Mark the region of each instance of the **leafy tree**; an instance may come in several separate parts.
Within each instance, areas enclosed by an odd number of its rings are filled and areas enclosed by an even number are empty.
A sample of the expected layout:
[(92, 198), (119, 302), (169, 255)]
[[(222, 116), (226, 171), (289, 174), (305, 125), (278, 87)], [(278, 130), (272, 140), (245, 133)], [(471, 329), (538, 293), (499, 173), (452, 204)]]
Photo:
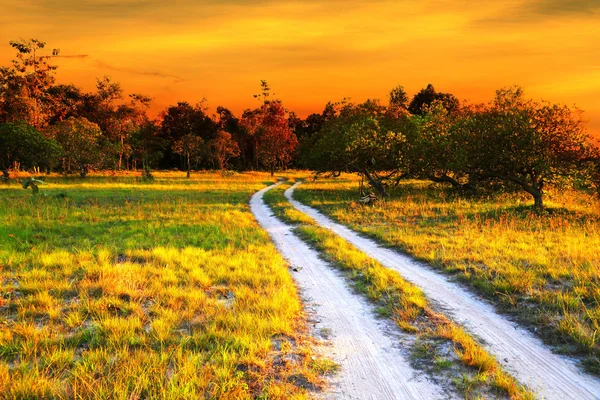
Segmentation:
[[(200, 137), (205, 143), (215, 138), (217, 132), (219, 128), (216, 122), (207, 114), (207, 110), (203, 103), (198, 103), (195, 107), (186, 102), (180, 102), (175, 106), (171, 106), (162, 113), (162, 120), (161, 127), (162, 137), (170, 143), (168, 151), (173, 151), (175, 143), (187, 135)], [(175, 163), (177, 159), (167, 154), (168, 161)], [(182, 164), (186, 163), (184, 156)], [(208, 164), (203, 165), (208, 167)]]
[(408, 106), (409, 99), (407, 94), (405, 91), (403, 86), (399, 85), (391, 90), (389, 96), (389, 105), (391, 109), (398, 110), (407, 110)]
[(47, 122), (47, 108), (50, 101), (47, 91), (53, 84), (55, 80), (54, 75), (57, 67), (49, 63), (49, 59), (59, 54), (59, 50), (55, 49), (49, 54), (43, 55), (39, 54), (45, 47), (46, 43), (37, 39), (10, 41), (10, 46), (17, 51), (16, 59), (12, 60), (12, 67), (0, 67), (0, 120), (6, 122), (13, 122), (21, 119), (38, 128), (45, 126)]
[(258, 110), (244, 112), (242, 120), (242, 124), (256, 140), (256, 152), (257, 162), (260, 162), (273, 175), (275, 170), (279, 168), (286, 168), (291, 161), (298, 141), (289, 125), (286, 115), (286, 111), (279, 100), (265, 102)]
[(416, 129), (416, 134), (411, 135), (409, 141), (411, 150), (407, 156), (411, 159), (408, 163), (409, 175), (416, 178), (429, 180), (440, 183), (449, 183), (456, 188), (463, 189), (471, 187), (469, 176), (471, 170), (473, 157), (473, 147), (478, 144), (468, 134), (470, 127), (464, 123), (468, 114), (464, 108), (461, 113), (449, 113), (441, 101), (436, 100), (430, 105), (424, 105), (424, 115), (414, 115), (411, 119)]
[(163, 156), (163, 152), (169, 145), (170, 142), (161, 137), (161, 132), (160, 127), (157, 122), (153, 121), (147, 120), (134, 131), (131, 138), (134, 158), (142, 164), (142, 177), (152, 179), (151, 170)]
[(581, 111), (561, 105), (537, 102), (525, 98), (521, 88), (515, 87), (497, 91), (496, 97), (483, 116), (477, 127), (482, 146), (477, 150), (485, 156), (480, 158), (488, 175), (517, 185), (534, 198), (534, 208), (543, 209), (543, 189), (547, 183), (552, 183), (563, 177), (572, 177), (598, 157), (597, 148), (591, 144), (591, 140), (585, 128), (585, 123)]
[(9, 168), (16, 165), (22, 168), (29, 168), (43, 166), (50, 167), (55, 159), (60, 153), (61, 149), (56, 142), (45, 137), (35, 128), (23, 122), (10, 123), (0, 124), (0, 167), (4, 180), (9, 179)]
[(459, 106), (459, 100), (453, 95), (449, 93), (437, 92), (431, 83), (426, 88), (415, 94), (408, 107), (409, 112), (414, 115), (423, 115), (431, 104), (435, 101), (441, 102), (446, 110), (449, 112), (455, 111)]
[(361, 174), (375, 190), (382, 196), (387, 196), (385, 181), (397, 173), (397, 167), (399, 163), (399, 154), (405, 142), (405, 136), (400, 132), (389, 129), (382, 116), (375, 112), (378, 108), (371, 103), (367, 103), (358, 106), (350, 105), (343, 106), (338, 116), (330, 119), (316, 136), (314, 144), (309, 151), (305, 153), (304, 163), (319, 173), (327, 172), (337, 174), (344, 172), (352, 172)]
[(231, 157), (238, 157), (238, 163), (237, 165), (243, 169), (251, 169), (254, 164), (254, 138), (249, 134), (247, 130), (242, 127), (238, 118), (234, 116), (230, 110), (220, 105), (217, 110), (219, 132), (224, 131), (230, 134), (232, 139), (236, 142), (239, 154)]
[(240, 155), (240, 150), (236, 141), (232, 139), (232, 137), (230, 133), (223, 131), (219, 131), (215, 139), (211, 140), (208, 145), (211, 157), (215, 160), (217, 166), (221, 171), (227, 168), (229, 160)]
[(47, 92), (49, 100), (48, 111), (48, 124), (53, 125), (70, 117), (78, 117), (83, 116), (83, 107), (85, 95), (80, 88), (70, 84), (58, 84), (48, 88)]
[(173, 150), (176, 154), (180, 154), (185, 158), (186, 162), (187, 178), (190, 178), (192, 164), (196, 164), (200, 160), (202, 155), (204, 152), (204, 141), (201, 137), (191, 134), (187, 134), (182, 137), (174, 142), (173, 146)]
[(50, 132), (51, 136), (61, 145), (63, 152), (63, 170), (68, 173), (75, 164), (79, 169), (81, 178), (86, 177), (91, 167), (101, 161), (103, 154), (99, 143), (102, 136), (102, 131), (98, 125), (82, 117), (76, 118), (72, 117), (53, 126)]
[(127, 104), (122, 104), (118, 106), (114, 112), (113, 135), (113, 140), (118, 156), (118, 160), (117, 165), (118, 169), (122, 169), (124, 161), (132, 154), (131, 137), (134, 131), (148, 121), (147, 112), (152, 100), (150, 97), (140, 94), (129, 94), (130, 102)]

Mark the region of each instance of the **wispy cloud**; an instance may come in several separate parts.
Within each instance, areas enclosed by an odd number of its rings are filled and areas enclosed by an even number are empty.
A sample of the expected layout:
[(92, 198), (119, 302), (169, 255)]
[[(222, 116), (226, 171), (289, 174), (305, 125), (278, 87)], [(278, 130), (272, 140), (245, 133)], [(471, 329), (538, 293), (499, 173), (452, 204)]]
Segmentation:
[(128, 67), (117, 67), (104, 62), (99, 60), (95, 62), (99, 68), (103, 70), (107, 70), (123, 72), (131, 74), (152, 77), (160, 78), (165, 79), (173, 79), (173, 83), (182, 83), (188, 80), (177, 75), (155, 71), (142, 70), (134, 68)]
[(508, 3), (504, 12), (497, 13), (474, 21), (474, 25), (479, 26), (489, 26), (489, 24), (503, 24), (538, 23), (544, 22), (548, 20), (566, 17), (571, 18), (575, 17), (584, 18), (600, 15), (600, 0), (526, 0), (518, 4)]
[(76, 59), (85, 59), (89, 57), (89, 55), (87, 54), (76, 54), (68, 55), (70, 54), (64, 55), (62, 55), (60, 54), (52, 57), (57, 58)]

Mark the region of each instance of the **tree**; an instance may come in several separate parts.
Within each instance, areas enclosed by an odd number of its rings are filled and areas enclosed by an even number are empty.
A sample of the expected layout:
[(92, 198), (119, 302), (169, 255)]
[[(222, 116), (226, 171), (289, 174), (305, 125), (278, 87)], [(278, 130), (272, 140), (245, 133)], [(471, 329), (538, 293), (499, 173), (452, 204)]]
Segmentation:
[(223, 131), (219, 131), (215, 139), (211, 140), (208, 145), (210, 155), (215, 161), (219, 169), (223, 170), (227, 168), (229, 160), (240, 155), (240, 150), (237, 142), (233, 140), (230, 133)]
[(169, 142), (160, 136), (161, 131), (160, 127), (156, 121), (146, 120), (143, 124), (138, 127), (132, 134), (131, 140), (134, 157), (142, 164), (142, 176), (145, 178), (152, 178), (151, 170), (154, 166), (163, 156), (164, 149), (168, 147)]
[(459, 106), (459, 100), (453, 95), (449, 93), (437, 92), (432, 84), (428, 84), (426, 88), (415, 94), (408, 107), (409, 112), (414, 115), (423, 115), (426, 113), (426, 109), (435, 101), (441, 102), (449, 113), (455, 111)]
[(398, 131), (389, 129), (386, 122), (371, 102), (356, 106), (351, 104), (344, 105), (340, 111), (338, 116), (330, 119), (316, 136), (314, 144), (305, 154), (304, 164), (320, 173), (329, 172), (337, 175), (343, 172), (351, 172), (360, 174), (382, 197), (387, 196), (385, 181), (396, 175), (400, 157), (405, 141), (404, 135)]
[(17, 51), (16, 59), (12, 60), (12, 68), (8, 67), (0, 68), (0, 110), (1, 120), (7, 122), (22, 120), (37, 128), (45, 126), (47, 121), (46, 108), (50, 102), (47, 91), (49, 87), (53, 85), (56, 66), (49, 64), (49, 59), (59, 54), (59, 50), (55, 49), (48, 55), (39, 55), (45, 47), (46, 43), (37, 39), (10, 41), (9, 45)]
[(59, 155), (61, 150), (58, 144), (54, 141), (46, 138), (35, 128), (23, 122), (10, 123), (0, 124), (0, 168), (4, 180), (9, 180), (9, 168), (17, 165), (22, 168), (28, 168), (44, 166), (49, 168), (52, 164), (55, 158)]
[(391, 109), (398, 110), (407, 110), (408, 106), (409, 99), (407, 94), (405, 91), (403, 86), (399, 85), (391, 90), (389, 94), (389, 105)]
[(86, 177), (91, 167), (102, 159), (102, 152), (99, 143), (102, 136), (102, 132), (99, 126), (82, 117), (76, 118), (72, 117), (53, 126), (50, 132), (51, 136), (61, 145), (63, 152), (63, 170), (68, 173), (73, 165), (77, 165), (82, 178)]
[(191, 134), (187, 134), (182, 137), (174, 142), (173, 146), (173, 150), (176, 154), (180, 154), (185, 158), (186, 162), (187, 178), (190, 178), (192, 164), (196, 164), (201, 158), (201, 156), (204, 151), (204, 141), (201, 137)]
[(230, 134), (232, 138), (236, 143), (238, 150), (238, 154), (232, 157), (238, 157), (237, 165), (243, 169), (251, 169), (253, 165), (253, 161), (254, 138), (249, 134), (247, 130), (242, 127), (239, 119), (235, 117), (231, 111), (225, 107), (219, 106), (217, 110), (219, 132), (224, 131)]
[(273, 176), (275, 170), (279, 168), (286, 168), (291, 161), (298, 142), (297, 139), (289, 125), (286, 115), (286, 111), (279, 100), (265, 102), (259, 109), (252, 111), (247, 110), (244, 114), (242, 120), (242, 124), (256, 140), (256, 154), (257, 162), (260, 162)]
[(535, 209), (543, 209), (543, 190), (546, 184), (554, 182), (559, 178), (572, 176), (586, 164), (592, 162), (597, 154), (585, 127), (585, 123), (581, 111), (562, 105), (536, 102), (525, 98), (520, 87), (498, 90), (487, 116), (490, 136), (486, 142), (489, 156), (487, 167), (492, 175), (519, 186), (533, 197)]
[[(187, 135), (200, 137), (205, 143), (213, 139), (219, 129), (217, 124), (207, 113), (207, 108), (202, 102), (192, 106), (186, 102), (180, 102), (175, 106), (170, 107), (162, 113), (161, 133), (163, 138), (171, 144), (167, 150), (173, 152), (165, 154), (169, 163), (177, 162), (177, 158), (173, 157), (172, 154), (180, 154), (173, 151), (175, 143)], [(185, 157), (182, 157), (182, 166), (186, 164)], [(204, 166), (208, 166), (207, 162)]]
[(53, 125), (70, 117), (79, 117), (83, 116), (83, 107), (85, 96), (81, 89), (73, 85), (58, 84), (48, 88), (47, 92), (49, 100), (48, 111), (48, 124)]
[(470, 127), (463, 123), (467, 117), (466, 109), (459, 112), (449, 113), (442, 102), (436, 99), (429, 105), (424, 105), (423, 115), (415, 115), (410, 118), (416, 129), (410, 137), (410, 147), (408, 167), (410, 175), (415, 178), (426, 179), (439, 183), (449, 183), (457, 189), (465, 189), (470, 187), (469, 173), (472, 167), (472, 161), (477, 141), (471, 139), (468, 134)]
[(118, 153), (118, 161), (117, 166), (119, 170), (123, 168), (124, 159), (128, 158), (132, 153), (131, 139), (132, 133), (148, 120), (147, 111), (150, 106), (152, 99), (144, 95), (135, 93), (129, 95), (130, 103), (119, 105), (114, 112), (113, 136), (113, 140)]

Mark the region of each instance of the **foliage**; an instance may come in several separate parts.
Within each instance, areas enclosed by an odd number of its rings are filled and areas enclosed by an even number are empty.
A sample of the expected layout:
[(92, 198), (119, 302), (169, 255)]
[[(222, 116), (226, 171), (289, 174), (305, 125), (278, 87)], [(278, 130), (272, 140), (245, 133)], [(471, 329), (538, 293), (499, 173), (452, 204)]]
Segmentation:
[(151, 178), (151, 169), (155, 167), (160, 159), (163, 157), (163, 153), (167, 147), (168, 141), (160, 136), (160, 127), (154, 122), (148, 120), (138, 127), (132, 134), (131, 140), (136, 158), (140, 161), (142, 169), (142, 174), (144, 178)]
[(426, 88), (423, 89), (415, 95), (408, 106), (408, 111), (414, 115), (423, 115), (427, 113), (427, 108), (436, 101), (441, 102), (446, 110), (449, 112), (455, 111), (459, 106), (459, 100), (453, 95), (449, 93), (439, 92), (436, 91), (432, 84), (428, 84)]
[(276, 169), (285, 168), (291, 163), (298, 141), (296, 136), (290, 126), (287, 117), (287, 113), (280, 100), (269, 100), (270, 92), (266, 81), (261, 81), (262, 93), (254, 96), (257, 98), (263, 98), (263, 103), (260, 108), (253, 110), (246, 110), (242, 117), (241, 123), (243, 127), (254, 139), (254, 152), (256, 156), (256, 163), (259, 163), (273, 175)]
[(476, 161), (481, 178), (496, 178), (507, 184), (511, 183), (517, 185), (534, 198), (536, 208), (541, 209), (543, 205), (543, 190), (547, 184), (555, 183), (563, 177), (574, 177), (598, 157), (598, 149), (592, 145), (591, 140), (585, 129), (585, 123), (579, 110), (560, 105), (536, 102), (525, 98), (522, 89), (517, 87), (499, 90), (493, 102), (481, 108), (479, 112), (464, 115), (468, 120), (463, 126), (468, 128), (472, 143), (478, 144), (470, 146), (467, 156)]
[(57, 67), (49, 63), (50, 58), (58, 55), (60, 50), (54, 49), (49, 56), (40, 54), (45, 47), (46, 43), (37, 39), (11, 41), (9, 45), (17, 51), (16, 57), (12, 62), (12, 67), (0, 67), (0, 122), (7, 122), (24, 121), (38, 129), (46, 125), (48, 109), (53, 100), (48, 91), (55, 81), (54, 75)]
[(73, 117), (56, 124), (51, 128), (50, 135), (62, 146), (63, 166), (64, 172), (70, 172), (73, 167), (77, 167), (82, 178), (86, 177), (90, 168), (99, 162), (103, 156), (99, 142), (102, 135), (102, 132), (97, 124), (93, 123), (82, 117), (77, 118)]
[(401, 163), (405, 142), (405, 138), (398, 124), (393, 125), (385, 117), (377, 102), (367, 102), (359, 105), (349, 104), (342, 104), (337, 116), (329, 120), (314, 140), (313, 144), (305, 154), (304, 162), (306, 166), (320, 173), (327, 172), (338, 174), (344, 172), (355, 172), (361, 174), (378, 192), (382, 196), (388, 195), (384, 186), (384, 181), (395, 175), (398, 171), (397, 167)]
[(176, 154), (180, 154), (185, 158), (186, 162), (187, 174), (187, 178), (191, 177), (190, 176), (191, 170), (192, 165), (197, 163), (201, 158), (204, 151), (204, 141), (201, 137), (191, 134), (187, 134), (176, 140), (173, 144), (173, 150)]
[(404, 110), (408, 109), (409, 98), (403, 86), (399, 85), (391, 90), (389, 94), (389, 102), (390, 108), (397, 110)]
[(222, 130), (218, 132), (216, 137), (208, 143), (209, 152), (214, 160), (218, 169), (222, 170), (227, 169), (229, 160), (240, 155), (240, 150), (237, 142), (233, 140), (230, 133)]
[(8, 178), (8, 169), (16, 165), (21, 168), (44, 167), (49, 168), (60, 153), (60, 148), (56, 141), (46, 138), (35, 128), (23, 122), (10, 123), (0, 124), (0, 169), (5, 172), (3, 177)]

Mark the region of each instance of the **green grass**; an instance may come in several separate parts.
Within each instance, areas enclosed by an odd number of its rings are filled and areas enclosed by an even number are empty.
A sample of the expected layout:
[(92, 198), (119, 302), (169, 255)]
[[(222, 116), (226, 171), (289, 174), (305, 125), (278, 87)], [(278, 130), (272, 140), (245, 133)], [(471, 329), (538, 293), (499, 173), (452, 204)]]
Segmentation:
[[(463, 330), (443, 315), (435, 312), (420, 289), (406, 281), (396, 272), (385, 267), (330, 231), (320, 227), (309, 217), (293, 208), (282, 193), (290, 184), (283, 184), (265, 194), (264, 199), (277, 217), (296, 226), (295, 231), (320, 252), (323, 257), (344, 272), (356, 290), (376, 304), (378, 315), (392, 319), (405, 332), (415, 335), (415, 344), (410, 348), (416, 367), (426, 370), (444, 385), (451, 385), (467, 399), (488, 395), (494, 396), (503, 395), (515, 399), (528, 399), (534, 396), (503, 370), (496, 360)], [(470, 385), (464, 385), (467, 378)]]
[(531, 210), (528, 198), (515, 194), (492, 195), (475, 198), (459, 197), (451, 190), (425, 182), (413, 181), (405, 182), (390, 190), (390, 198), (369, 207), (357, 202), (358, 177), (344, 174), (340, 179), (307, 180), (294, 194), (297, 199), (322, 211), (338, 221), (448, 273), (465, 282), (538, 334), (558, 350), (579, 358), (588, 371), (600, 376), (600, 246), (600, 202), (592, 195), (570, 190), (547, 189), (548, 210), (539, 214)]
[(331, 370), (328, 361), (313, 357), (298, 292), (281, 257), (252, 216), (248, 207), (250, 195), (271, 181), (269, 175), (256, 173), (225, 175), (214, 173), (195, 174), (188, 180), (180, 173), (158, 173), (154, 182), (146, 183), (133, 176), (94, 175), (85, 180), (50, 176), (36, 197), (16, 183), (0, 186), (0, 398), (159, 398), (163, 399), (214, 398), (306, 398), (308, 388), (317, 389), (323, 385), (322, 374)]

